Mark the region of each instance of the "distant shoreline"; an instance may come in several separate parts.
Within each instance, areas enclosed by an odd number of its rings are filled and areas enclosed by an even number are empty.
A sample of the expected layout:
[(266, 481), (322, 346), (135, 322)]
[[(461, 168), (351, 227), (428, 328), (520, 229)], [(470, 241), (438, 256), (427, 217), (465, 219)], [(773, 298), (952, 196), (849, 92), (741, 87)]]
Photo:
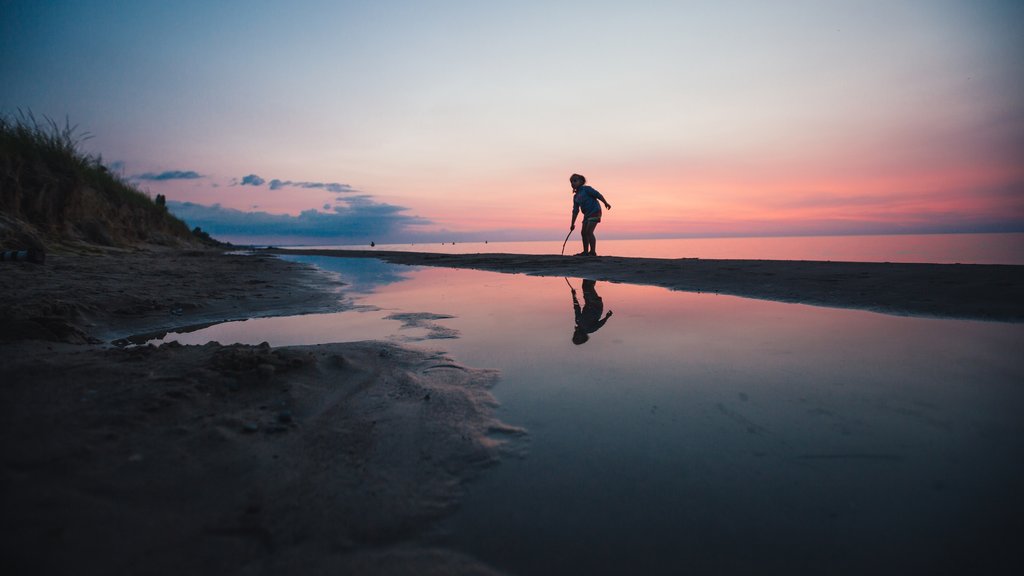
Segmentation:
[(1013, 322), (1024, 322), (1024, 266), (979, 264), (926, 264), (761, 260), (730, 260), (639, 258), (610, 256), (591, 258), (550, 255), (509, 254), (451, 254), (366, 250), (308, 249), (271, 249), (261, 251), (279, 254), (378, 259), (396, 264), (474, 269), (545, 276), (567, 276), (614, 282), (660, 286), (680, 291), (720, 293), (750, 298), (832, 307), (863, 309), (887, 314)]
[[(632, 239), (600, 238), (599, 254), (627, 257), (650, 258), (688, 258), (746, 260), (809, 260), (813, 261), (1024, 265), (1024, 233), (999, 232), (994, 233), (902, 234), (735, 237), (703, 237)], [(378, 242), (372, 247), (376, 251), (425, 252), (455, 254), (498, 253), (546, 255), (559, 253), (564, 234), (555, 239), (522, 241), (479, 241), (396, 243)], [(289, 249), (346, 250), (364, 250), (372, 248), (367, 242), (356, 244), (314, 245), (257, 245), (258, 248), (273, 247)], [(569, 238), (565, 252), (571, 254), (580, 251), (578, 235)]]

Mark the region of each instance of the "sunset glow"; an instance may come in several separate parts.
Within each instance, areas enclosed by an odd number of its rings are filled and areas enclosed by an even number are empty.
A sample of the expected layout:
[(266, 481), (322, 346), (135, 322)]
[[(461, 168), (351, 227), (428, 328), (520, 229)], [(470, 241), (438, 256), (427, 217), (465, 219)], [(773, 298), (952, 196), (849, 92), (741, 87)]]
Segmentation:
[(83, 145), (144, 190), (166, 195), (173, 212), (227, 240), (258, 241), (263, 236), (294, 237), (296, 243), (551, 238), (567, 230), (571, 206), (568, 174), (580, 172), (614, 205), (599, 229), (604, 237), (1024, 231), (1024, 85), (1019, 62), (1024, 50), (1024, 4), (1009, 1), (953, 2), (922, 0), (851, 2), (519, 2), (500, 6), (470, 1), (297, 2), (293, 4), (116, 2), (98, 1), (60, 4), (13, 2), (2, 13), (0, 112), (23, 110), (71, 122), (94, 136)]

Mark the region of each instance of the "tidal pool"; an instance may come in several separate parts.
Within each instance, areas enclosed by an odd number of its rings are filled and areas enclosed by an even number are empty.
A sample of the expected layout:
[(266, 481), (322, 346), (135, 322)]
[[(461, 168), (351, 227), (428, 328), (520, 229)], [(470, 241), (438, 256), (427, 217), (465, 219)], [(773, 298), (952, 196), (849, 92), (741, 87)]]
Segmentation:
[(822, 573), (924, 573), (1021, 567), (1018, 542), (1024, 531), (1020, 490), (1024, 483), (1024, 360), (1024, 325), (905, 317), (665, 290), (661, 288), (453, 269), (400, 267), (372, 260), (290, 256), (340, 275), (355, 308), (347, 312), (228, 323), (165, 338), (185, 343), (238, 342), (284, 345), (384, 338), (447, 352), (467, 366), (500, 369), (503, 377), (493, 392), (501, 403), (499, 418), (529, 431), (502, 462), (471, 484), (460, 508), (430, 537), (438, 543), (466, 552), (504, 571), (522, 574), (637, 574), (807, 572)]

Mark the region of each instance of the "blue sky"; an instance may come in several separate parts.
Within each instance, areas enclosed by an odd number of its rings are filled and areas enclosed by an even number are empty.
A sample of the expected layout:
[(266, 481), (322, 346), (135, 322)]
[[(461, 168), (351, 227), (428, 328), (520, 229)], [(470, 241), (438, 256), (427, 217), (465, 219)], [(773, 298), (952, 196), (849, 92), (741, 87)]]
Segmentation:
[[(1024, 2), (931, 0), (666, 2), (536, 1), (507, 2), (143, 2), (3, 2), (0, 36), (0, 112), (28, 111), (70, 121), (95, 136), (84, 144), (152, 194), (166, 194), (173, 209), (217, 235), (242, 240), (292, 232), (297, 241), (407, 241), (430, 238), (545, 238), (568, 228), (570, 172), (583, 172), (616, 206), (601, 230), (607, 236), (1024, 230), (1024, 109)], [(244, 238), (237, 222), (251, 222)]]

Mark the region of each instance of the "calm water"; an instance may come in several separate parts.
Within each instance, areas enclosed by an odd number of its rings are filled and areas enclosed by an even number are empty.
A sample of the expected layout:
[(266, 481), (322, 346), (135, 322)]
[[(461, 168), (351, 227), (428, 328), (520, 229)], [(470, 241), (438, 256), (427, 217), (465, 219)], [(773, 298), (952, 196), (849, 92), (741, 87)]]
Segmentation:
[[(643, 574), (718, 573), (932, 573), (946, 571), (980, 573), (1019, 561), (1018, 545), (1024, 529), (1021, 487), (1024, 483), (1024, 360), (1024, 325), (898, 317), (618, 284), (447, 269), (398, 267), (370, 260), (291, 257), (335, 272), (350, 284), (348, 296), (361, 308), (343, 313), (229, 323), (174, 337), (185, 343), (266, 341), (278, 345), (385, 338), (447, 352), (469, 366), (501, 369), (503, 378), (494, 390), (502, 420), (530, 431), (515, 452), (472, 484), (460, 510), (442, 525), (435, 540), (517, 574)], [(396, 312), (425, 312), (446, 316), (411, 329), (385, 317)], [(581, 309), (574, 310), (573, 288)]]
[[(794, 237), (667, 239), (644, 240), (599, 240), (598, 249), (600, 254), (633, 257), (731, 259), (812, 260), (837, 261), (1003, 264), (1024, 264), (1024, 233), (1010, 234), (974, 234)], [(481, 253), (559, 254), (565, 235), (548, 242), (484, 242), (376, 245), (377, 250), (419, 251), (456, 254)], [(565, 247), (565, 254), (571, 254), (581, 251), (577, 232)], [(366, 245), (354, 246), (331, 246), (335, 248), (368, 249)]]

